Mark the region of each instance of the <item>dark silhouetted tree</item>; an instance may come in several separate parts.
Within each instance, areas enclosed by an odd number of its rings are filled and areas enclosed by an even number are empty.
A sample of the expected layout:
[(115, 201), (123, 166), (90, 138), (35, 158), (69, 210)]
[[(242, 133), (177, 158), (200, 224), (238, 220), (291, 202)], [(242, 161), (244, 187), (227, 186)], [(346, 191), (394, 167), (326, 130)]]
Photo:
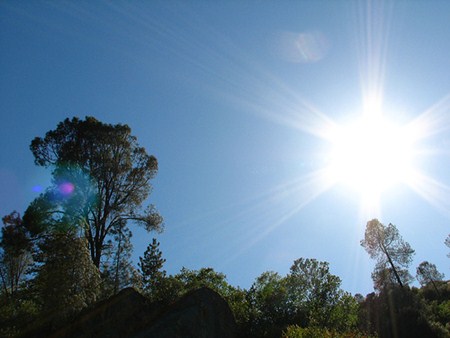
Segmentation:
[(51, 227), (56, 228), (61, 225), (76, 224), (81, 227), (88, 242), (91, 257), (96, 267), (100, 267), (103, 252), (107, 239), (125, 223), (132, 221), (144, 226), (146, 230), (161, 230), (162, 218), (151, 205), (143, 210), (142, 205), (151, 192), (150, 180), (156, 175), (158, 167), (156, 157), (147, 154), (146, 150), (140, 146), (127, 125), (118, 124), (114, 125), (103, 123), (92, 117), (86, 117), (84, 121), (74, 117), (58, 124), (56, 129), (47, 132), (44, 138), (36, 137), (32, 142), (30, 147), (37, 165), (52, 168), (52, 186), (29, 206), (24, 217), (26, 223), (33, 232), (39, 233)]
[(436, 285), (436, 282), (441, 282), (444, 278), (444, 274), (439, 272), (435, 264), (430, 263), (426, 261), (422, 262), (416, 269), (416, 277), (419, 282), (422, 286), (424, 286), (430, 283), (431, 283), (438, 294), (439, 294), (439, 291)]
[(166, 276), (166, 271), (162, 269), (166, 260), (162, 257), (162, 253), (159, 247), (160, 243), (154, 237), (151, 244), (149, 244), (145, 252), (143, 257), (139, 257), (139, 271), (142, 277), (142, 282), (144, 290), (150, 294), (150, 296), (155, 295), (159, 288), (161, 288), (162, 281)]
[(392, 224), (385, 226), (376, 219), (373, 219), (366, 224), (365, 237), (360, 243), (365, 249), (369, 253), (370, 257), (377, 260), (376, 268), (372, 276), (377, 289), (383, 286), (384, 282), (389, 282), (388, 285), (390, 285), (393, 279), (402, 287), (407, 284), (410, 277), (407, 269), (411, 262), (414, 251), (407, 242), (402, 239), (397, 228)]
[(30, 265), (32, 261), (31, 251), (32, 245), (27, 231), (18, 212), (15, 211), (2, 218), (3, 226), (1, 230), (0, 249), (0, 272), (1, 292), (2, 292), (9, 297), (14, 298), (15, 293), (19, 290), (19, 286), (26, 276), (27, 269)]
[(433, 338), (438, 336), (430, 326), (425, 316), (426, 311), (420, 299), (414, 291), (407, 287), (401, 287), (397, 284), (389, 288), (384, 288), (377, 294), (373, 293), (369, 294), (361, 305), (359, 325), (361, 330), (373, 334), (377, 337), (384, 338), (400, 337), (415, 338), (423, 338), (421, 337)]
[(132, 234), (131, 230), (125, 225), (117, 228), (112, 231), (113, 238), (108, 240), (105, 250), (105, 258), (102, 263), (101, 268), (103, 280), (103, 290), (104, 296), (110, 296), (117, 293), (122, 289), (126, 287), (131, 287), (140, 288), (141, 284), (140, 277), (138, 272), (133, 265), (131, 259), (133, 247), (131, 242)]

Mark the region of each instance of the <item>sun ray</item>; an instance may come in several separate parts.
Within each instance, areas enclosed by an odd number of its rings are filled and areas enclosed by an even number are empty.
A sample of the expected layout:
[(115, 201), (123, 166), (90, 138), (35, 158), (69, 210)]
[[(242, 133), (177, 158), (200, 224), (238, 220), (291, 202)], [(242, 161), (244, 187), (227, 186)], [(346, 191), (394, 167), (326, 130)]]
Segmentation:
[(450, 186), (447, 185), (441, 182), (418, 171), (415, 171), (412, 179), (410, 183), (410, 187), (419, 195), (441, 212), (446, 215), (450, 216)]
[(450, 93), (426, 110), (416, 118), (408, 124), (407, 128), (414, 134), (425, 140), (433, 136), (446, 131), (450, 129)]
[(375, 113), (379, 112), (379, 106), (383, 100), (383, 87), (386, 69), (386, 62), (387, 58), (389, 37), (392, 9), (392, 5), (383, 1), (370, 1), (362, 3), (358, 3), (357, 25), (358, 29), (355, 31), (360, 34), (356, 37), (359, 65), (360, 79), (362, 91), (362, 99), (365, 113)]
[[(306, 176), (297, 179), (290, 183), (284, 183), (278, 186), (275, 195), (267, 196), (257, 207), (253, 206), (252, 217), (254, 221), (254, 213), (264, 212), (275, 205), (278, 205), (277, 212), (271, 211), (270, 217), (266, 218), (259, 224), (246, 228), (250, 231), (241, 234), (239, 248), (234, 255), (229, 256), (228, 261), (234, 260), (262, 240), (295, 215), (299, 213), (302, 209), (331, 187), (330, 183), (323, 180), (324, 175), (323, 169), (311, 173)], [(288, 201), (296, 201), (289, 205)]]

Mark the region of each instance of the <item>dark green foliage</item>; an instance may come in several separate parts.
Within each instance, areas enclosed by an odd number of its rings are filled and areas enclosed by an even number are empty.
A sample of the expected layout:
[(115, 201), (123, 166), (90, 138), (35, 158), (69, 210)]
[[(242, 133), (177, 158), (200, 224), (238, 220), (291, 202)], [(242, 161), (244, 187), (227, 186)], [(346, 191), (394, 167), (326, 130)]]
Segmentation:
[(247, 336), (258, 337), (279, 337), (284, 329), (290, 325), (326, 327), (342, 331), (349, 330), (355, 327), (357, 322), (358, 304), (354, 298), (340, 289), (340, 279), (330, 273), (328, 263), (310, 259), (300, 258), (294, 262), (288, 275), (284, 278), (273, 272), (265, 272), (257, 279), (248, 292), (249, 308), (249, 321), (247, 327), (245, 327)]
[(376, 219), (367, 222), (365, 233), (365, 238), (361, 241), (361, 245), (366, 249), (372, 259), (376, 259), (377, 263), (374, 271), (372, 275), (375, 289), (380, 290), (385, 287), (390, 287), (394, 284), (398, 284), (401, 287), (408, 284), (412, 277), (410, 275), (407, 269), (411, 262), (414, 251), (407, 242), (402, 239), (396, 226), (392, 224), (385, 226)]
[(151, 206), (142, 211), (142, 204), (148, 196), (151, 190), (150, 180), (156, 175), (158, 165), (155, 157), (147, 154), (144, 148), (140, 147), (128, 126), (120, 124), (114, 125), (102, 123), (91, 116), (82, 121), (76, 117), (59, 123), (56, 129), (47, 132), (44, 138), (36, 137), (32, 142), (30, 147), (37, 165), (53, 168), (53, 185), (32, 203), (26, 212), (27, 224), (36, 233), (44, 231), (50, 227), (71, 226), (75, 225), (81, 227), (88, 242), (91, 257), (95, 265), (99, 268), (107, 239), (111, 234), (129, 220), (142, 225), (148, 230), (161, 230), (162, 218)]
[(202, 268), (199, 270), (191, 270), (183, 267), (178, 274), (164, 278), (161, 284), (161, 288), (157, 292), (157, 299), (167, 302), (172, 302), (188, 292), (203, 287), (207, 287), (215, 291), (226, 299), (233, 287), (229, 285), (224, 274), (216, 272), (211, 268)]
[(138, 265), (140, 274), (142, 279), (142, 286), (145, 292), (152, 298), (162, 286), (162, 281), (166, 276), (166, 271), (163, 270), (163, 266), (166, 260), (162, 257), (162, 253), (159, 248), (160, 243), (154, 237), (151, 244), (149, 244), (145, 252), (143, 257), (139, 257), (139, 261)]
[(93, 303), (98, 299), (101, 281), (98, 270), (91, 261), (85, 238), (78, 238), (74, 232), (55, 232), (45, 237), (39, 244), (40, 250), (35, 259), (39, 264), (36, 269), (36, 277), (33, 282), (41, 307), (41, 311), (40, 316), (43, 320), (58, 323), (68, 317)]
[(341, 282), (340, 278), (334, 275), (329, 272), (329, 264), (326, 262), (321, 262), (314, 259), (306, 259), (300, 258), (294, 262), (290, 270), (290, 274), (288, 277), (288, 285), (290, 302), (293, 306), (293, 316), (306, 315), (307, 325), (315, 325), (327, 327), (331, 324), (331, 317), (333, 308), (338, 302), (341, 295), (339, 289)]
[(29, 285), (21, 284), (20, 289), (15, 294), (13, 299), (4, 293), (0, 293), (0, 337), (14, 337), (18, 335), (30, 326), (40, 313), (40, 308), (36, 301), (32, 290), (30, 290)]
[(133, 265), (131, 261), (133, 246), (131, 242), (132, 232), (125, 226), (112, 230), (113, 240), (110, 239), (106, 244), (104, 252), (105, 252), (101, 267), (102, 285), (102, 298), (109, 297), (117, 293), (121, 290), (128, 287), (133, 287), (139, 289), (141, 286), (141, 279), (139, 274)]
[[(241, 326), (248, 322), (249, 314), (247, 299), (245, 290), (231, 286), (226, 280), (226, 276), (222, 273), (217, 272), (211, 268), (202, 268), (199, 270), (191, 270), (183, 267), (178, 274), (165, 277), (159, 275), (158, 286), (152, 290), (151, 299), (165, 304), (172, 303), (191, 291), (206, 287), (215, 291), (223, 297), (228, 303), (235, 317), (237, 324)], [(160, 251), (155, 249), (159, 245), (153, 242), (154, 245), (149, 245), (150, 251), (150, 255), (158, 262), (158, 258)], [(157, 263), (154, 267), (160, 265)], [(160, 273), (164, 271), (158, 270)]]
[(422, 286), (424, 286), (428, 284), (432, 284), (435, 289), (438, 294), (440, 292), (439, 291), (436, 285), (436, 282), (442, 281), (444, 278), (444, 274), (440, 273), (437, 269), (436, 265), (433, 264), (426, 261), (422, 262), (416, 269), (416, 277), (419, 282)]
[(407, 287), (394, 286), (396, 287), (385, 288), (378, 294), (369, 294), (361, 305), (360, 324), (360, 328), (364, 331), (371, 332), (378, 335), (380, 338), (389, 337), (398, 337), (419, 338), (426, 337), (430, 338), (438, 336), (432, 329), (425, 315), (425, 311), (424, 306), (417, 294), (412, 290)]
[(249, 305), (249, 320), (246, 329), (248, 336), (272, 337), (279, 336), (284, 327), (292, 322), (291, 316), (288, 305), (289, 303), (288, 298), (287, 279), (282, 277), (277, 272), (268, 271), (260, 275), (253, 284), (248, 292), (247, 298)]
[(309, 327), (303, 328), (297, 325), (290, 325), (283, 333), (282, 338), (336, 338), (376, 338), (368, 334), (359, 332), (357, 331), (341, 332), (334, 330), (330, 330), (326, 328), (318, 327)]
[(0, 278), (1, 292), (6, 296), (13, 299), (26, 275), (26, 272), (32, 261), (31, 253), (32, 245), (29, 235), (25, 227), (19, 214), (15, 211), (10, 214), (2, 218), (3, 226), (1, 230), (0, 247)]
[(423, 312), (427, 318), (428, 321), (434, 332), (440, 337), (450, 337), (450, 283), (445, 281), (435, 281), (434, 284), (430, 283), (424, 286), (418, 291), (418, 295), (422, 300), (424, 307)]

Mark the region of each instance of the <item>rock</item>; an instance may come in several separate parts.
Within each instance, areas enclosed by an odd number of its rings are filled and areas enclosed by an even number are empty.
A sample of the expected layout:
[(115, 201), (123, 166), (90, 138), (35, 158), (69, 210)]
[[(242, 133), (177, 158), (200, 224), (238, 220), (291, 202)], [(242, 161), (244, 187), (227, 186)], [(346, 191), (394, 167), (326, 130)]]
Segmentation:
[(236, 337), (237, 328), (233, 315), (227, 303), (221, 296), (211, 289), (204, 287), (187, 294), (179, 300), (168, 306), (163, 306), (157, 303), (151, 303), (148, 299), (132, 288), (124, 289), (116, 295), (79, 314), (72, 322), (56, 332), (49, 332), (47, 327), (36, 330), (26, 337), (76, 338), (87, 337), (103, 337), (114, 338), (125, 337), (148, 338), (204, 338), (232, 338)]
[(236, 337), (236, 324), (232, 313), (226, 301), (215, 292), (207, 288), (202, 288), (188, 294), (164, 311), (149, 327), (142, 330), (134, 337), (139, 338), (186, 338), (190, 337), (195, 338), (209, 338), (213, 337), (220, 338), (231, 338)]

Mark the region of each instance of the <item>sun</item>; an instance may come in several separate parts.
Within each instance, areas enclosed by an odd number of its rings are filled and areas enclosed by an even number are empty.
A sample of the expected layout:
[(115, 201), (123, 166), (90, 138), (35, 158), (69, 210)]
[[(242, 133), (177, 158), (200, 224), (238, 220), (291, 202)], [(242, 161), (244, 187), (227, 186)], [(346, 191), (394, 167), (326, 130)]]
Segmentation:
[(336, 184), (341, 183), (358, 192), (366, 203), (373, 204), (379, 199), (381, 193), (395, 185), (401, 183), (408, 184), (414, 172), (414, 145), (417, 138), (407, 126), (399, 126), (386, 119), (381, 110), (366, 110), (359, 117), (348, 124), (340, 126), (336, 126), (329, 136), (331, 148), (327, 173), (331, 181)]

